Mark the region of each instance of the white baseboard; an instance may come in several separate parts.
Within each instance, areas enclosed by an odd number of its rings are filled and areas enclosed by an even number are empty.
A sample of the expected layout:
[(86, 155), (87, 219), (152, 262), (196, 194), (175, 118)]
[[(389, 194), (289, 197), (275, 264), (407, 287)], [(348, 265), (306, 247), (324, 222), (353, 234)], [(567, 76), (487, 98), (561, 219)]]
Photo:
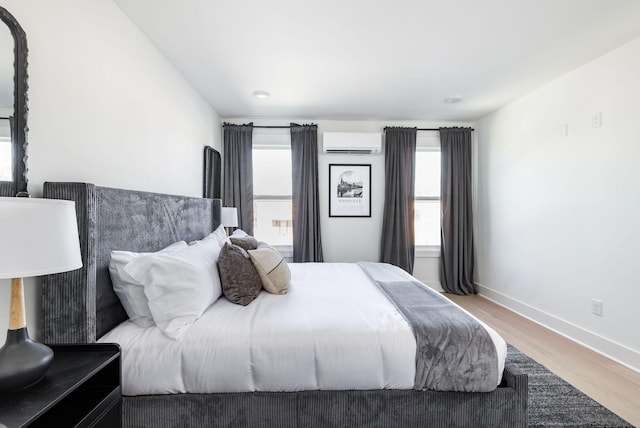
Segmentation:
[(640, 352), (636, 351), (562, 319), (538, 309), (516, 299), (510, 297), (481, 284), (477, 284), (480, 295), (536, 323), (541, 325), (614, 361), (637, 372), (640, 372)]

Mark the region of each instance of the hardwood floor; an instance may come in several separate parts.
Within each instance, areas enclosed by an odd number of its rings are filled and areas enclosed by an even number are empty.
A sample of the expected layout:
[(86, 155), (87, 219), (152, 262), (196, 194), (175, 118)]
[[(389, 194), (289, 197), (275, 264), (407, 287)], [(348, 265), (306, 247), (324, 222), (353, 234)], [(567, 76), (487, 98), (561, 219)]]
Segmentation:
[(627, 368), (501, 306), (479, 295), (461, 296), (444, 293), (444, 295), (495, 329), (505, 340), (602, 405), (634, 425), (640, 427), (640, 373)]

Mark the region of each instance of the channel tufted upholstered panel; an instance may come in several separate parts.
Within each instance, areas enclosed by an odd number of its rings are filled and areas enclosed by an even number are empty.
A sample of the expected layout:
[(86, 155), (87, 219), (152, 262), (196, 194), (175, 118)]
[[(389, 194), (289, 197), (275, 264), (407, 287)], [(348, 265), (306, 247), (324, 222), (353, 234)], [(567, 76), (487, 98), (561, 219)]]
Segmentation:
[(183, 394), (172, 396), (151, 396), (125, 397), (123, 411), (127, 427), (198, 427), (303, 428), (324, 427), (367, 428), (449, 428), (463, 427), (474, 428), (527, 428), (527, 375), (514, 375), (507, 367), (503, 385), (491, 393), (470, 393), (403, 390), (347, 391), (314, 391), (271, 393)]
[[(183, 394), (123, 397), (123, 427), (348, 427), (495, 427), (523, 428), (527, 426), (528, 387), (526, 374), (514, 373), (507, 363), (501, 385), (490, 393), (470, 393), (403, 390), (270, 392), (207, 394)], [(83, 268), (72, 272), (43, 277), (43, 331), (45, 343), (91, 343), (127, 317), (113, 291), (108, 272), (110, 250), (155, 251), (179, 240), (189, 241), (201, 238), (217, 227), (220, 217), (220, 201), (99, 187), (85, 183), (44, 183), (44, 197), (76, 201)]]
[(146, 251), (156, 251), (179, 240), (191, 241), (202, 238), (216, 228), (220, 220), (220, 200), (176, 196), (101, 187), (86, 183), (56, 183), (46, 182), (44, 186), (44, 198), (75, 200), (78, 221), (83, 268), (75, 271), (43, 277), (43, 341), (50, 344), (69, 343), (91, 343), (121, 322), (128, 318), (112, 288), (108, 267), (111, 250)]

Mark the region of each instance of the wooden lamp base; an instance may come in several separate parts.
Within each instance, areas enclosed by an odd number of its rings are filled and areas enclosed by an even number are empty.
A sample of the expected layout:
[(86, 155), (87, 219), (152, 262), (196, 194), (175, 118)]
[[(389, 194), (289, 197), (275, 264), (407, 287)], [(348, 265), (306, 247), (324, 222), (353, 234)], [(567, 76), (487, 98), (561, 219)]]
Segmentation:
[(30, 339), (27, 332), (24, 303), (23, 283), (22, 278), (12, 279), (10, 318), (10, 323), (5, 344), (0, 350), (0, 392), (14, 391), (26, 388), (38, 382), (43, 378), (53, 359), (53, 351), (47, 346)]

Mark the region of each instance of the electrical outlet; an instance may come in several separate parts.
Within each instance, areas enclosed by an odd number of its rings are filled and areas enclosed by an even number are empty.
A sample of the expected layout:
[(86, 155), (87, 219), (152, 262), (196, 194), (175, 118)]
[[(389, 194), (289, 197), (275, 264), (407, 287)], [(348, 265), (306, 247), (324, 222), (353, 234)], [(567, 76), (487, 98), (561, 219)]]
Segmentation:
[(591, 122), (593, 128), (598, 128), (602, 126), (602, 113), (600, 112), (598, 112), (594, 114), (593, 113)]
[(603, 303), (601, 300), (597, 299), (592, 299), (592, 313), (595, 315), (599, 316), (603, 316)]
[(562, 137), (567, 137), (568, 135), (568, 123), (563, 123), (565, 124), (561, 124), (559, 128), (559, 135)]

